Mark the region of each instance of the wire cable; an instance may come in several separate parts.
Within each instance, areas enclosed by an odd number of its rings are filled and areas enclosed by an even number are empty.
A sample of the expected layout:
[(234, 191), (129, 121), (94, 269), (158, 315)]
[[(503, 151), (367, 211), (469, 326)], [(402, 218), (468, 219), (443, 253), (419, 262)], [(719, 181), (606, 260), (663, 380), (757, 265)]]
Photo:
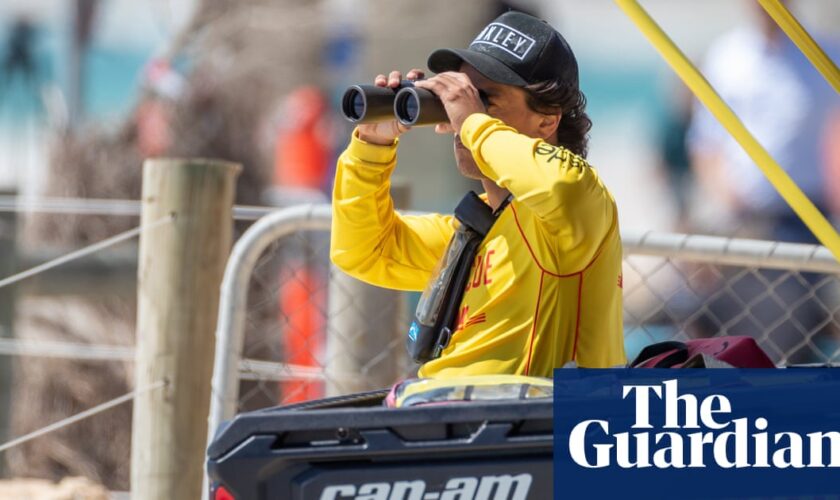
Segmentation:
[[(86, 215), (135, 216), (140, 216), (142, 212), (142, 204), (139, 200), (115, 199), (75, 198), (47, 197), (30, 198), (16, 196), (0, 195), (0, 212), (65, 214)], [(293, 204), (300, 200), (308, 201), (310, 198), (286, 196), (287, 200), (283, 206), (262, 206), (238, 205), (233, 207), (233, 220), (256, 220), (285, 206)]]
[(31, 340), (0, 338), (0, 355), (35, 357), (43, 357), (90, 361), (134, 361), (135, 350), (132, 346), (103, 345), (56, 341)]
[(67, 418), (61, 420), (19, 437), (0, 445), (0, 452), (4, 451), (52, 432), (56, 431), (80, 421), (108, 410), (119, 405), (132, 400), (142, 394), (164, 387), (167, 383), (165, 379), (141, 388), (130, 392)]
[(168, 215), (153, 223), (143, 226), (139, 226), (88, 246), (82, 248), (59, 257), (21, 272), (0, 280), (0, 288), (10, 285), (82, 257), (87, 256), (135, 237), (145, 231), (154, 229), (166, 223), (171, 223), (174, 219), (174, 215)]

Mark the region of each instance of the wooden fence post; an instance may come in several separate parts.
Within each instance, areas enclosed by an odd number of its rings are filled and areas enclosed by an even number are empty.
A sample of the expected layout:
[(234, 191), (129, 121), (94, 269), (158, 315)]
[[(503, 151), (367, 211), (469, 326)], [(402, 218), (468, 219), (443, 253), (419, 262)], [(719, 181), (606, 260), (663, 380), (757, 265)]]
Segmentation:
[[(138, 307), (135, 387), (140, 388), (165, 380), (166, 387), (140, 394), (134, 401), (131, 455), (131, 479), (132, 499), (196, 499), (201, 497), (211, 378), (215, 347), (214, 334), (218, 308), (220, 286), (232, 239), (232, 214), (235, 180), (241, 168), (236, 164), (220, 161), (189, 159), (154, 159), (146, 161), (143, 174), (142, 223), (151, 227), (141, 235), (138, 265)], [(171, 222), (153, 226), (171, 216)]]

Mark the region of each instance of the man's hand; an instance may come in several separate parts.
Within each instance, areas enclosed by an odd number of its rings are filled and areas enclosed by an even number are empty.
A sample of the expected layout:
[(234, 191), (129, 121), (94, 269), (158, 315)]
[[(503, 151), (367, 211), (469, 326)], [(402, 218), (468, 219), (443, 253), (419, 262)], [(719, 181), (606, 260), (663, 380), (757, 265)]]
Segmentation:
[[(359, 138), (364, 141), (372, 144), (383, 145), (389, 145), (393, 144), (395, 139), (411, 128), (403, 125), (395, 118), (395, 120), (370, 124), (358, 124)], [(400, 71), (391, 71), (387, 77), (382, 74), (377, 75), (374, 81), (374, 85), (381, 87), (397, 88), (402, 78)], [(406, 74), (406, 79), (413, 81), (423, 78), (424, 72), (418, 69), (412, 69)]]
[(452, 133), (459, 134), (463, 122), (472, 114), (486, 111), (485, 107), (480, 98), (479, 92), (466, 74), (458, 72), (443, 72), (427, 80), (415, 82), (416, 87), (430, 90), (440, 98), (450, 120), (450, 124), (438, 124), (435, 130), (439, 133)]

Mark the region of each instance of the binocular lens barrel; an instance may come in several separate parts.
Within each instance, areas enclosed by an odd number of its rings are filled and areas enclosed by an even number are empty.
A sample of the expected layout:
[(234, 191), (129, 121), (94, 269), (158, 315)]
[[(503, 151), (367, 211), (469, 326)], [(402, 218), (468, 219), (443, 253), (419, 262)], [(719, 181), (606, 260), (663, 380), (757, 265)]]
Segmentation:
[(395, 114), (402, 123), (412, 123), (418, 118), (420, 109), (419, 99), (413, 94), (404, 92), (395, 97)]
[(342, 110), (345, 116), (351, 121), (359, 121), (364, 117), (366, 109), (366, 103), (363, 91), (356, 86), (348, 88), (343, 97), (342, 104)]
[(355, 85), (348, 87), (342, 98), (342, 113), (347, 120), (353, 123), (375, 123), (397, 119), (403, 124), (409, 126), (430, 125), (448, 121), (445, 111), (441, 102), (432, 92), (414, 87), (412, 82), (404, 79), (396, 89), (371, 85)]
[(449, 121), (442, 103), (438, 97), (429, 90), (412, 87), (403, 89), (397, 93), (394, 104), (394, 113), (399, 121), (404, 125), (411, 126), (433, 125), (434, 124)]
[(394, 120), (393, 104), (396, 93), (402, 88), (413, 83), (409, 81), (402, 81), (399, 87), (394, 88), (371, 85), (355, 85), (348, 87), (342, 98), (342, 113), (347, 120), (354, 123), (373, 123)]

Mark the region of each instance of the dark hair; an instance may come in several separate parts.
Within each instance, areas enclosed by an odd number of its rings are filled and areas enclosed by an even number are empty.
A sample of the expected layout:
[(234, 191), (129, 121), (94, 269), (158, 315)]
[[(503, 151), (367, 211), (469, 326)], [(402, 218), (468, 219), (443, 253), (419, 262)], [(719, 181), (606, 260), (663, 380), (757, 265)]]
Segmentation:
[(557, 144), (582, 157), (586, 157), (588, 150), (588, 133), (592, 126), (592, 121), (585, 112), (586, 102), (585, 95), (575, 86), (566, 85), (558, 81), (545, 81), (525, 86), (524, 89), (527, 93), (527, 104), (533, 111), (543, 113), (562, 113), (562, 117), (557, 130)]

